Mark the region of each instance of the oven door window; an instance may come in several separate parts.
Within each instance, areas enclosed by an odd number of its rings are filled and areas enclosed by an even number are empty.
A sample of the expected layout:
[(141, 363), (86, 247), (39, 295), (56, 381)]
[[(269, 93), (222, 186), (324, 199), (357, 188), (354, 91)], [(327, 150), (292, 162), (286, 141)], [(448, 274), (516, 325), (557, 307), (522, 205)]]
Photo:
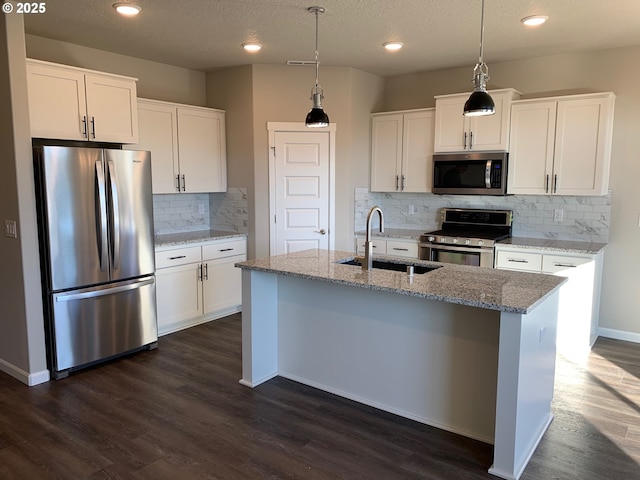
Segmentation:
[(470, 252), (452, 251), (436, 249), (432, 249), (432, 256), (431, 260), (439, 262), (462, 265), (479, 266), (481, 265), (481, 257), (480, 252)]
[(466, 160), (461, 162), (441, 161), (435, 161), (434, 166), (434, 187), (439, 188), (487, 188), (486, 179), (487, 160)]

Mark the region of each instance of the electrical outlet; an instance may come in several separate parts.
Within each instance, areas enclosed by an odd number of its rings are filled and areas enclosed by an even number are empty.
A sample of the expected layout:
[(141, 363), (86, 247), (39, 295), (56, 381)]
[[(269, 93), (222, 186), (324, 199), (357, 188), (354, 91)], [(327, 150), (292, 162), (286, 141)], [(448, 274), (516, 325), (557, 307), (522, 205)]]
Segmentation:
[(409, 205), (408, 208), (408, 214), (410, 215), (414, 215), (415, 213), (415, 205)]
[(562, 222), (563, 220), (564, 214), (564, 210), (562, 209), (554, 209), (553, 214), (553, 218), (554, 222)]
[(5, 236), (9, 238), (17, 238), (17, 228), (16, 221), (10, 220), (5, 220)]
[(200, 204), (198, 207), (198, 210), (199, 214), (204, 214), (205, 212), (205, 206), (204, 204)]

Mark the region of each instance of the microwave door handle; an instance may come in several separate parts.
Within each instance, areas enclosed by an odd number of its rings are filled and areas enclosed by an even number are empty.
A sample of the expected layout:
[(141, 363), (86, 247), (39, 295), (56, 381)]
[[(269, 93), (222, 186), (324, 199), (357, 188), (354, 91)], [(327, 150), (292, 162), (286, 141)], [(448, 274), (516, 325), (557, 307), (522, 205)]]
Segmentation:
[(492, 162), (491, 160), (487, 160), (485, 170), (485, 186), (487, 189), (491, 188), (491, 172)]

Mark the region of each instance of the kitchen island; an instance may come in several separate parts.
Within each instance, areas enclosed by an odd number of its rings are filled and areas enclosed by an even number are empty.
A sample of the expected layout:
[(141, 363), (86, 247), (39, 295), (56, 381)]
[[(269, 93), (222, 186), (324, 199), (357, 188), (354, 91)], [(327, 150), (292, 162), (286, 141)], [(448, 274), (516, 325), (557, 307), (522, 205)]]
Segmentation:
[(446, 430), (494, 444), (494, 460), (489, 472), (506, 479), (518, 479), (553, 417), (550, 410), (554, 380), (558, 287), (566, 280), (561, 277), (419, 261), (413, 263), (437, 268), (424, 274), (413, 274), (377, 269), (365, 272), (361, 267), (339, 263), (353, 258), (353, 253), (321, 250), (311, 250), (238, 263), (242, 271), (243, 294), (242, 357), (242, 383), (253, 388), (278, 375), (390, 412)]

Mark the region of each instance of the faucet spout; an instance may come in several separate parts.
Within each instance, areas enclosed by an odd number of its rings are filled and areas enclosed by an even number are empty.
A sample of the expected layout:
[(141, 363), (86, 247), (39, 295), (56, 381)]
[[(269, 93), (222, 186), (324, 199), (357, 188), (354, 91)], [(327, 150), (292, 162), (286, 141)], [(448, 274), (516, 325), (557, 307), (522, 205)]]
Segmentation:
[(379, 216), (379, 229), (380, 233), (384, 233), (384, 216), (382, 211), (379, 206), (375, 206), (370, 209), (367, 217), (366, 224), (366, 234), (365, 245), (364, 260), (362, 263), (362, 268), (365, 270), (372, 270), (373, 254), (373, 245), (371, 238), (372, 219), (375, 213), (377, 212)]

